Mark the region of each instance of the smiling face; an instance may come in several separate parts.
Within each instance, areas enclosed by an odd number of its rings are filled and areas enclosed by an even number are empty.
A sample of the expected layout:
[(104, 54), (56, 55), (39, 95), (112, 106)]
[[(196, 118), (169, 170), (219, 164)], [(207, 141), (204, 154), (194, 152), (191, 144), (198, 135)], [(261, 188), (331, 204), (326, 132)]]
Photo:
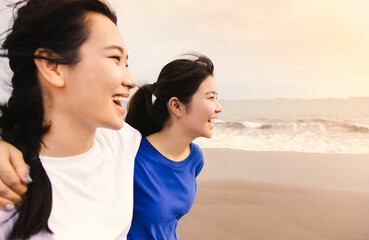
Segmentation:
[(181, 121), (186, 130), (191, 136), (193, 138), (201, 137), (205, 137), (210, 138), (212, 135), (212, 131), (214, 127), (212, 120), (217, 118), (217, 114), (221, 112), (222, 108), (217, 99), (217, 91), (214, 80), (212, 76), (208, 76), (201, 84), (197, 92), (193, 96), (191, 102), (187, 105), (186, 109), (183, 114)]
[(127, 69), (128, 65), (127, 61), (128, 57), (123, 39), (117, 27), (110, 19), (103, 15), (95, 13), (88, 13), (86, 17), (90, 25), (90, 34), (88, 40), (80, 47), (80, 61), (76, 64), (72, 66), (64, 65), (65, 81), (65, 85), (63, 89), (62, 99), (63, 103), (58, 105), (63, 113), (73, 117), (85, 126), (92, 128), (103, 127), (107, 128), (118, 129), (122, 127), (125, 110), (121, 105), (120, 102), (129, 96), (130, 89), (136, 86), (135, 80)]

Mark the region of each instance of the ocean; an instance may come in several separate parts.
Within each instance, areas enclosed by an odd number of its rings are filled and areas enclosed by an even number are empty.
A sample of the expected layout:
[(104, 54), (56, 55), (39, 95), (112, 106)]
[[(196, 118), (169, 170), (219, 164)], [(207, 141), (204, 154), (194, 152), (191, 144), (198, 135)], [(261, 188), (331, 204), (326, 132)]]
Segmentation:
[(215, 127), (212, 139), (199, 138), (194, 141), (202, 147), (211, 148), (226, 148), (241, 149), (249, 151), (286, 151), (320, 153), (338, 153), (361, 154), (369, 154), (369, 98), (348, 98), (346, 99), (285, 99), (263, 100), (234, 100), (220, 101), (223, 107), (223, 111), (215, 122)]

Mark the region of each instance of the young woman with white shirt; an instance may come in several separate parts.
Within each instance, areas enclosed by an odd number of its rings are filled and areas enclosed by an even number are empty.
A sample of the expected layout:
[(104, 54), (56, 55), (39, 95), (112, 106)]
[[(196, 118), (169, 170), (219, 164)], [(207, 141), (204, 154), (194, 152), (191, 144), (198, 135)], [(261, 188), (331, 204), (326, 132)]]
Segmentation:
[(131, 89), (137, 85), (127, 68), (127, 51), (122, 37), (116, 25), (116, 16), (106, 4), (98, 0), (29, 0), (16, 3), (18, 10), (12, 27), (9, 31), (2, 46), (2, 56), (9, 58), (9, 65), (13, 72), (12, 81), (13, 91), (8, 103), (1, 106), (2, 114), (0, 118), (1, 138), (17, 147), (21, 152), (30, 169), (30, 175), (33, 181), (29, 185), (23, 201), (17, 209), (7, 208), (8, 212), (0, 211), (0, 239), (125, 239), (131, 223), (133, 203), (133, 175), (134, 159), (139, 146), (141, 136), (139, 132), (123, 122), (124, 109), (119, 101), (129, 96)]

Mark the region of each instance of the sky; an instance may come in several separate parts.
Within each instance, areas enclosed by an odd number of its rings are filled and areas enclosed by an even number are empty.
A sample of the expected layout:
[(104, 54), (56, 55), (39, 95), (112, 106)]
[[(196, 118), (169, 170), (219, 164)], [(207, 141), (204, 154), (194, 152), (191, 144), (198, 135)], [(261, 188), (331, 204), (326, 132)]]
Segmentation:
[[(183, 53), (195, 51), (210, 57), (215, 65), (215, 77), (220, 99), (263, 99), (286, 98), (340, 98), (369, 96), (369, 13), (369, 1), (365, 0), (256, 0), (230, 0), (226, 1), (210, 0), (158, 0), (154, 1), (142, 0), (109, 0), (118, 15), (118, 26), (125, 40), (129, 54), (129, 67), (139, 84), (154, 82), (163, 66)], [(0, 1), (0, 27), (7, 27), (10, 10), (4, 10), (4, 0)]]

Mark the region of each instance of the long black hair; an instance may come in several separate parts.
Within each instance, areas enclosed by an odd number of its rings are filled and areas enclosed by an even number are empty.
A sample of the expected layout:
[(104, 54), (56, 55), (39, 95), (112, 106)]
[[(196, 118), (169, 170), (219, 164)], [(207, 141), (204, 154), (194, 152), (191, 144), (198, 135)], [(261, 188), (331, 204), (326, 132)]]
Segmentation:
[[(39, 159), (39, 152), (41, 147), (43, 135), (49, 130), (51, 123), (45, 123), (44, 114), (44, 107), (41, 89), (37, 74), (37, 69), (33, 59), (40, 58), (55, 63), (72, 65), (80, 61), (79, 48), (88, 39), (90, 32), (90, 26), (85, 14), (89, 12), (95, 12), (105, 15), (116, 24), (117, 19), (115, 14), (104, 1), (96, 0), (24, 0), (14, 4), (15, 14), (12, 28), (5, 32), (7, 35), (1, 49), (1, 57), (9, 57), (9, 64), (13, 74), (11, 81), (13, 90), (9, 101), (5, 104), (0, 106), (1, 113), (0, 122), (0, 134), (1, 138), (17, 147), (23, 154), (25, 161), (30, 167), (30, 174), (33, 180), (29, 186), (23, 202), (17, 211), (18, 217), (10, 235), (9, 239), (26, 239), (42, 231), (53, 233), (48, 225), (48, 221), (52, 206), (52, 194), (50, 181)], [(34, 55), (35, 51), (40, 48), (46, 49), (56, 54), (57, 58), (48, 58)]]
[[(164, 66), (159, 75), (157, 82), (150, 84), (146, 84), (140, 87), (139, 88), (132, 97), (128, 105), (128, 112), (126, 118), (126, 122), (138, 130), (145, 137), (161, 130), (169, 119), (169, 113), (167, 104), (171, 97), (177, 97), (179, 101), (186, 105), (190, 103), (193, 96), (197, 91), (202, 82), (209, 76), (213, 76), (214, 66), (211, 60), (207, 57), (203, 55), (193, 53), (188, 55), (192, 58), (176, 59)], [(157, 99), (153, 102), (153, 95)]]

